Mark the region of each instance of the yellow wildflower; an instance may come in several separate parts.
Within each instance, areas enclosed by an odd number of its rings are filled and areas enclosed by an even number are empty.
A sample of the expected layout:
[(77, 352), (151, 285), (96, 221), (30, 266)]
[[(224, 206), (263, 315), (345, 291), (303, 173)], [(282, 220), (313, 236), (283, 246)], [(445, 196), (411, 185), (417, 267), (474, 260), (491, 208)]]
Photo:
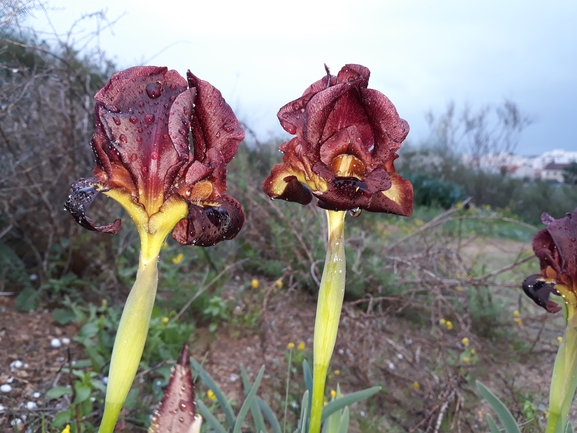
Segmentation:
[(470, 355), (475, 355), (476, 354), (476, 350), (475, 349), (471, 349), (470, 353), (472, 354)]
[(515, 317), (514, 320), (518, 325), (520, 327), (524, 326), (523, 325), (522, 319), (519, 317)]
[(257, 279), (253, 279), (251, 283), (251, 287), (254, 289), (257, 289), (259, 286), (259, 281)]
[(177, 256), (172, 259), (172, 263), (176, 265), (178, 265), (183, 260), (184, 256), (184, 254), (183, 253), (179, 253)]
[(446, 321), (446, 326), (448, 331), (449, 329), (449, 331), (453, 329), (453, 325), (451, 321)]
[(298, 345), (297, 349), (301, 351), (305, 349), (306, 347), (305, 343), (301, 341)]
[(441, 325), (446, 325), (446, 320), (442, 318), (441, 318), (439, 322), (440, 322)]
[(166, 250), (164, 249), (168, 248), (168, 244), (167, 241), (163, 241), (165, 242), (161, 245), (161, 250)]
[(287, 344), (287, 348), (290, 350), (292, 350), (295, 346), (296, 345), (292, 342), (290, 342)]
[(167, 317), (163, 317), (162, 322), (164, 324), (168, 323), (169, 322), (169, 318)]
[(458, 291), (462, 291), (464, 289), (459, 285), (454, 288)]
[(466, 347), (468, 347), (470, 343), (469, 339), (467, 338), (469, 337), (464, 337), (462, 340), (462, 344)]
[(513, 313), (513, 314), (515, 317), (519, 317), (520, 316), (520, 312), (517, 310), (516, 309)]
[(213, 391), (209, 389), (207, 392), (207, 397), (210, 399), (208, 400), (215, 401), (216, 399), (216, 397)]
[(66, 425), (64, 429), (63, 428), (62, 433), (70, 433), (71, 429), (70, 431), (70, 425)]
[(483, 417), (483, 415), (482, 411), (479, 410), (477, 413), (478, 418), (482, 419)]
[(558, 336), (557, 339), (560, 344), (563, 340), (563, 337), (562, 336)]
[(331, 389), (330, 394), (332, 399), (335, 399), (337, 394), (335, 390), (333, 389)]
[(463, 362), (468, 363), (470, 362), (470, 358), (468, 357), (463, 357)]
[(419, 391), (421, 387), (419, 383), (419, 382), (415, 381), (414, 383), (413, 381), (413, 386), (414, 390), (418, 391), (418, 389)]
[(281, 279), (277, 279), (279, 280), (276, 280), (275, 284), (278, 289), (281, 289), (283, 287), (283, 283)]
[(338, 376), (339, 375), (341, 374), (340, 369), (339, 371), (338, 369), (334, 371), (334, 374)]

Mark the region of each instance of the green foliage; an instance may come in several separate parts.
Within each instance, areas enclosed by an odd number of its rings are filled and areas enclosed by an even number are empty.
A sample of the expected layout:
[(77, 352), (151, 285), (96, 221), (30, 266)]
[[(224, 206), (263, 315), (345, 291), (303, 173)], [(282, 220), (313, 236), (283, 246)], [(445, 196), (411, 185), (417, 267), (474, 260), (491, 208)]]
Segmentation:
[(450, 182), (424, 174), (418, 173), (412, 173), (403, 176), (412, 182), (414, 194), (414, 201), (415, 205), (439, 207), (447, 209), (466, 198), (466, 193), (464, 188), (452, 182)]
[[(515, 419), (501, 400), (492, 393), (489, 389), (484, 386), (481, 382), (477, 381), (476, 386), (479, 392), (487, 401), (491, 406), (497, 415), (502, 424), (503, 424), (505, 433), (520, 433), (520, 430)], [(488, 415), (487, 418), (489, 425), (493, 433), (496, 433), (500, 431), (490, 415)]]

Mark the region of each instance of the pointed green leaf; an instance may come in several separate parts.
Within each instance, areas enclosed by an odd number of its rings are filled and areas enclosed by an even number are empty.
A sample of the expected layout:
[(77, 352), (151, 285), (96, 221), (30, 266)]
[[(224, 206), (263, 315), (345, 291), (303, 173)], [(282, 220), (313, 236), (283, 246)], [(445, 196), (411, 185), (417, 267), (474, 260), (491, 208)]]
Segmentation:
[(349, 424), (349, 408), (345, 407), (341, 416), (340, 421), (340, 425), (339, 429), (337, 433), (346, 433), (348, 432)]
[(566, 429), (565, 428), (565, 433), (573, 433), (573, 429), (571, 423), (569, 422), (567, 422)]
[(265, 370), (265, 366), (262, 366), (257, 376), (253, 385), (248, 393), (242, 406), (239, 412), (234, 426), (233, 433), (241, 433), (241, 428), (247, 413), (253, 402), (258, 388), (262, 379)]
[(225, 415), (229, 429), (233, 429), (236, 421), (234, 413), (232, 408), (228, 400), (220, 388), (216, 383), (212, 377), (206, 372), (198, 362), (191, 357), (190, 360), (192, 365), (194, 369), (198, 371), (199, 376), (204, 384), (213, 391), (217, 400)]
[(275, 414), (267, 403), (261, 398), (257, 396), (256, 399), (260, 409), (270, 425), (273, 430), (273, 433), (282, 433), (281, 427), (277, 419)]
[[(308, 411), (310, 398), (309, 397), (309, 392), (307, 389), (303, 395), (301, 403), (301, 408), (300, 419), (299, 417), (297, 428), (294, 433), (305, 433), (308, 423), (308, 419), (309, 415)], [(304, 361), (303, 364), (304, 366)]]
[(492, 416), (489, 414), (486, 415), (487, 423), (491, 431), (491, 433), (501, 433), (501, 432)]
[(324, 421), (332, 414), (338, 410), (357, 402), (365, 399), (373, 395), (381, 390), (380, 386), (374, 387), (359, 391), (334, 400), (330, 402), (323, 408), (322, 415), (322, 421)]
[(506, 433), (521, 433), (515, 419), (507, 408), (500, 399), (493, 394), (489, 389), (484, 386), (481, 382), (477, 381), (476, 386), (481, 395), (483, 396), (491, 406), (497, 415), (504, 427)]
[[(267, 433), (264, 422), (263, 415), (258, 404), (257, 399), (254, 399), (252, 403), (250, 408), (253, 420), (256, 433)], [(241, 372), (241, 376), (243, 384), (245, 397), (251, 388), (251, 384), (246, 371), (242, 363), (240, 367)]]
[(219, 422), (216, 418), (201, 400), (197, 399), (197, 407), (198, 411), (211, 428), (217, 433), (227, 433), (227, 431)]

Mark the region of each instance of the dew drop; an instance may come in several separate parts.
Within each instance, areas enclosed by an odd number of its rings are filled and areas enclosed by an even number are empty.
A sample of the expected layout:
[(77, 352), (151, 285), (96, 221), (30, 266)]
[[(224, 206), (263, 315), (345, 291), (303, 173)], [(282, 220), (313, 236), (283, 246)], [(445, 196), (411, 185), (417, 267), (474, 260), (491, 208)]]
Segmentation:
[(148, 172), (148, 167), (144, 166), (141, 169), (141, 170), (143, 174), (147, 174)]
[(158, 81), (155, 83), (148, 83), (146, 86), (146, 94), (147, 94), (149, 98), (154, 99), (158, 98), (162, 93), (162, 86)]
[(187, 405), (185, 401), (181, 400), (179, 404), (179, 407), (181, 411), (185, 411), (187, 407)]
[(177, 89), (177, 85), (175, 83), (171, 83), (173, 84), (170, 84), (170, 88), (171, 90), (175, 90)]
[(138, 118), (135, 116), (130, 116), (129, 121), (133, 124), (139, 123), (138, 122)]
[(140, 134), (141, 133), (143, 132), (143, 128), (142, 127), (138, 127), (137, 130)]
[(144, 107), (145, 103), (144, 105), (144, 102), (141, 102), (138, 104), (140, 108)]
[(169, 100), (172, 102), (174, 102), (176, 98), (174, 95), (172, 96), (170, 96)]
[(165, 109), (169, 109), (170, 108), (170, 104), (166, 103), (165, 102), (164, 107)]
[(159, 156), (158, 152), (154, 151), (152, 151), (150, 156), (152, 160), (157, 160)]
[(226, 122), (223, 126), (224, 131), (225, 131), (229, 133), (233, 131), (234, 129), (235, 128), (231, 125), (227, 123)]
[(219, 138), (221, 134), (219, 133), (221, 132), (217, 132), (216, 134), (216, 138)]
[(127, 136), (124, 134), (120, 134), (119, 139), (120, 142), (123, 143), (127, 143), (128, 141)]
[(351, 209), (350, 208), (349, 213), (352, 217), (356, 217), (355, 218), (360, 216), (362, 212), (362, 208), (361, 210), (358, 206), (357, 208)]
[(112, 118), (114, 122), (116, 125), (120, 125), (121, 124), (121, 120), (117, 117), (113, 116)]
[(140, 143), (142, 142), (142, 137), (138, 136), (137, 135), (136, 140), (139, 144)]
[(137, 154), (133, 153), (135, 154), (133, 154), (130, 156), (130, 160), (131, 162), (135, 162), (138, 158)]
[(153, 123), (155, 120), (155, 115), (153, 114), (148, 114), (144, 116), (144, 118), (145, 122), (149, 123)]

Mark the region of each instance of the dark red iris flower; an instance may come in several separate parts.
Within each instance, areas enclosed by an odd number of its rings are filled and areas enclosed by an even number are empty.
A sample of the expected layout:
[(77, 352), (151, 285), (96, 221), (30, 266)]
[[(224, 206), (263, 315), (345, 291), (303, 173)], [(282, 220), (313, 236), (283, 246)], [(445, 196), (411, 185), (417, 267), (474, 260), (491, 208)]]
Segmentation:
[(358, 208), (376, 212), (385, 212), (408, 216), (412, 214), (413, 202), (413, 192), (411, 183), (396, 173), (393, 162), (398, 157), (396, 153), (409, 131), (408, 123), (400, 118), (392, 102), (379, 91), (367, 88), (370, 72), (365, 66), (350, 64), (343, 67), (336, 77), (329, 74), (309, 87), (302, 96), (281, 108), (278, 117), (284, 129), (295, 137), (281, 145), (280, 150), (284, 153), (283, 162), (275, 166), (263, 185), (264, 192), (271, 197), (307, 204), (316, 196), (320, 207), (331, 210), (349, 210)]
[(545, 213), (541, 216), (542, 222), (546, 225), (546, 229), (538, 232), (535, 236), (533, 242), (533, 250), (540, 262), (541, 274), (533, 275), (527, 278), (523, 283), (523, 288), (526, 294), (533, 299), (535, 303), (551, 312), (561, 311), (561, 306), (548, 298), (551, 293), (562, 296), (567, 304), (572, 309), (577, 308), (577, 209), (560, 219), (555, 219)]
[(119, 230), (120, 220), (105, 226), (96, 226), (86, 215), (86, 210), (100, 191), (120, 202), (134, 220), (141, 235), (169, 232), (174, 227), (173, 236), (179, 243), (206, 246), (235, 237), (244, 223), (244, 214), (240, 204), (226, 193), (226, 165), (231, 161), (244, 137), (242, 127), (218, 90), (209, 83), (198, 78), (189, 71), (186, 80), (175, 71), (162, 67), (145, 66), (131, 68), (115, 74), (96, 95), (95, 119), (97, 130), (91, 142), (97, 165), (93, 177), (77, 181), (72, 187), (66, 206), (79, 224), (88, 229), (115, 234)]

